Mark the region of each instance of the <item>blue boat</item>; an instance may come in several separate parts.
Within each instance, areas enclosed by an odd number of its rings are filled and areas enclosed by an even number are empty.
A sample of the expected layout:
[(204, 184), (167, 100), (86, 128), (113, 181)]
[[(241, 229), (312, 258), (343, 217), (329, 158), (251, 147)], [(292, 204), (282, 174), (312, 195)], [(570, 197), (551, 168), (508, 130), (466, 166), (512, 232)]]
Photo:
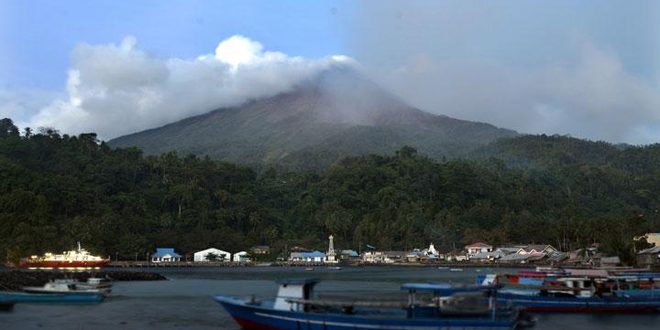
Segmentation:
[(651, 313), (660, 312), (660, 296), (652, 297), (629, 297), (607, 296), (602, 297), (594, 296), (590, 297), (566, 296), (525, 295), (502, 292), (497, 293), (497, 301), (501, 304), (511, 304), (525, 309), (531, 312), (566, 312), (589, 313)]
[[(293, 330), (304, 329), (317, 330), (360, 329), (430, 329), (513, 329), (522, 324), (523, 320), (517, 308), (497, 308), (493, 294), (494, 287), (471, 286), (457, 287), (445, 284), (404, 284), (401, 289), (408, 291), (408, 300), (394, 302), (370, 300), (361, 301), (349, 300), (332, 300), (316, 299), (313, 294), (313, 288), (319, 282), (311, 279), (281, 281), (276, 299), (270, 300), (243, 299), (229, 296), (216, 296), (212, 298), (222, 305), (226, 310), (243, 329)], [(484, 307), (470, 304), (466, 308), (460, 302), (470, 301), (478, 297), (488, 300)]]
[(68, 293), (32, 293), (8, 291), (0, 291), (0, 302), (31, 303), (99, 303), (103, 301), (105, 297), (102, 293), (74, 292)]
[[(498, 304), (508, 304), (519, 307), (531, 312), (565, 312), (588, 313), (653, 313), (660, 312), (660, 290), (653, 289), (647, 290), (628, 290), (620, 289), (618, 285), (612, 289), (604, 290), (598, 290), (595, 284), (599, 281), (608, 281), (608, 278), (598, 279), (586, 277), (560, 277), (553, 281), (555, 285), (548, 285), (544, 283), (537, 285), (517, 285), (505, 286), (496, 293)], [(484, 285), (497, 283), (497, 276), (491, 275), (487, 277), (477, 277), (477, 284)]]

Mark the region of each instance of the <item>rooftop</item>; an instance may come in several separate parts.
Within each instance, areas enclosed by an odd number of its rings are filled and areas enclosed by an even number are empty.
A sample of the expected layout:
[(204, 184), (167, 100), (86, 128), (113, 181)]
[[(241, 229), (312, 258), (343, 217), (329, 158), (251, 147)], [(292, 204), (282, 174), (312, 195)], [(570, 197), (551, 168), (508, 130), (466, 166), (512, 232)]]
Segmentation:
[(167, 255), (171, 256), (172, 257), (180, 257), (182, 256), (175, 252), (174, 248), (157, 248), (155, 253), (150, 256), (155, 257), (163, 257)]
[(466, 248), (475, 248), (488, 247), (492, 248), (492, 245), (487, 244), (482, 242), (478, 242), (468, 245), (466, 245)]

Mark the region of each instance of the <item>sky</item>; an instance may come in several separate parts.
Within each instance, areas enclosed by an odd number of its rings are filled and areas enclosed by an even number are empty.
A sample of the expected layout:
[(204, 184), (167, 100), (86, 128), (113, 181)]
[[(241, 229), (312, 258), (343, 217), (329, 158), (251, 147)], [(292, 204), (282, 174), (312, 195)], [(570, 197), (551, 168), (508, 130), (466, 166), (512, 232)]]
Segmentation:
[(429, 112), (488, 123), (526, 133), (567, 134), (578, 137), (617, 143), (646, 144), (660, 142), (660, 7), (655, 1), (386, 1), (140, 1), (4, 0), (0, 2), (0, 117), (10, 117), (22, 127), (50, 126), (71, 134), (93, 131), (105, 139), (159, 126), (196, 114), (288, 91), (316, 74), (337, 65), (351, 65), (409, 103)]

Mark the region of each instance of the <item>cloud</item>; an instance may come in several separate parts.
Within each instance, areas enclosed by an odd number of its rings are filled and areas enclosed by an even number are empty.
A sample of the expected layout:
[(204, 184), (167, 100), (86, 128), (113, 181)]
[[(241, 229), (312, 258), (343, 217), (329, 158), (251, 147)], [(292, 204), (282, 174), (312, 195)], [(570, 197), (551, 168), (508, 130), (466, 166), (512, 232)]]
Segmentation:
[(95, 45), (81, 44), (73, 49), (66, 87), (68, 96), (54, 101), (40, 110), (31, 120), (30, 125), (34, 127), (47, 126), (56, 128), (66, 133), (97, 132), (101, 138), (107, 139), (173, 122), (187, 117), (204, 113), (218, 108), (238, 105), (252, 99), (267, 97), (291, 90), (298, 84), (335, 65), (344, 65), (351, 60), (341, 56), (331, 56), (319, 59), (310, 59), (289, 56), (284, 53), (265, 51), (260, 43), (241, 36), (233, 36), (219, 43), (213, 54), (205, 54), (193, 59), (183, 59), (177, 58), (159, 59), (138, 48), (136, 38), (128, 36), (119, 44)]
[(45, 107), (54, 99), (61, 97), (60, 93), (50, 91), (30, 89), (4, 89), (0, 88), (0, 118), (10, 118), (20, 127), (28, 126), (30, 118), (29, 114), (33, 113), (34, 109), (39, 109)]
[(657, 12), (640, 4), (610, 11), (586, 4), (561, 2), (549, 7), (539, 7), (529, 4), (505, 5), (488, 1), (439, 3), (423, 2), (366, 1), (361, 3), (355, 23), (349, 50), (371, 75), (409, 103), (429, 112), (470, 120), (482, 121), (528, 133), (568, 134), (579, 137), (617, 142), (646, 143), (660, 142), (660, 88), (654, 60), (644, 55), (650, 51), (649, 45), (657, 44), (654, 34), (647, 32), (657, 25), (657, 19), (643, 13)]

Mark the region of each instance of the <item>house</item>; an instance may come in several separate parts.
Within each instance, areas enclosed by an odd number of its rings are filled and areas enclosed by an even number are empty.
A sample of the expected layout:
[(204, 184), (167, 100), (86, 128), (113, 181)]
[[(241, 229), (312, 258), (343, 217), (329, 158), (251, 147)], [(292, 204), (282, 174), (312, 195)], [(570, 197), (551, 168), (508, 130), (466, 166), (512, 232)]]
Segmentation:
[(256, 245), (258, 246), (253, 246), (250, 250), (252, 254), (257, 255), (265, 255), (270, 254), (270, 247), (267, 245)]
[(215, 248), (209, 248), (204, 250), (200, 251), (194, 253), (193, 258), (194, 262), (200, 262), (221, 261), (231, 261), (231, 253), (226, 251)]
[(634, 238), (634, 240), (639, 240), (643, 238), (646, 239), (647, 243), (648, 243), (657, 247), (658, 246), (660, 246), (660, 233), (648, 233), (644, 235), (639, 237)]
[(416, 249), (406, 255), (406, 261), (415, 263), (416, 262), (420, 262), (425, 256), (426, 258), (426, 254)]
[(550, 245), (524, 245), (526, 246), (521, 246), (517, 253), (520, 254), (536, 254), (541, 253), (550, 254), (559, 251)]
[(179, 262), (181, 259), (181, 255), (175, 252), (173, 248), (157, 248), (155, 253), (151, 255), (151, 262), (155, 263), (168, 262)]
[(637, 266), (643, 267), (656, 266), (660, 266), (660, 246), (655, 246), (639, 251), (636, 256)]
[(404, 262), (408, 253), (401, 251), (368, 251), (363, 253), (362, 257), (362, 261), (366, 263), (387, 263)]
[(293, 252), (290, 254), (289, 261), (296, 262), (325, 262), (326, 258), (326, 254), (322, 252), (318, 251), (314, 251), (310, 252)]
[(619, 257), (618, 256), (614, 256), (612, 257), (601, 257), (600, 259), (599, 266), (602, 267), (614, 267), (619, 266), (621, 265), (621, 261)]
[(489, 252), (493, 251), (493, 246), (490, 245), (482, 242), (477, 242), (472, 244), (464, 246), (468, 256), (471, 256), (481, 252)]
[(502, 257), (497, 261), (501, 263), (518, 264), (524, 264), (529, 263), (533, 261), (539, 261), (548, 256), (544, 253), (527, 253), (523, 254), (517, 253), (509, 254)]
[(249, 255), (247, 251), (239, 251), (241, 252), (234, 253), (232, 257), (232, 261), (235, 262), (249, 262), (251, 261)]
[(469, 260), (473, 262), (492, 262), (501, 258), (507, 254), (499, 249), (491, 252), (480, 252), (471, 256), (470, 256)]
[(354, 250), (341, 250), (340, 255), (340, 259), (345, 260), (355, 260), (359, 259), (359, 254)]

